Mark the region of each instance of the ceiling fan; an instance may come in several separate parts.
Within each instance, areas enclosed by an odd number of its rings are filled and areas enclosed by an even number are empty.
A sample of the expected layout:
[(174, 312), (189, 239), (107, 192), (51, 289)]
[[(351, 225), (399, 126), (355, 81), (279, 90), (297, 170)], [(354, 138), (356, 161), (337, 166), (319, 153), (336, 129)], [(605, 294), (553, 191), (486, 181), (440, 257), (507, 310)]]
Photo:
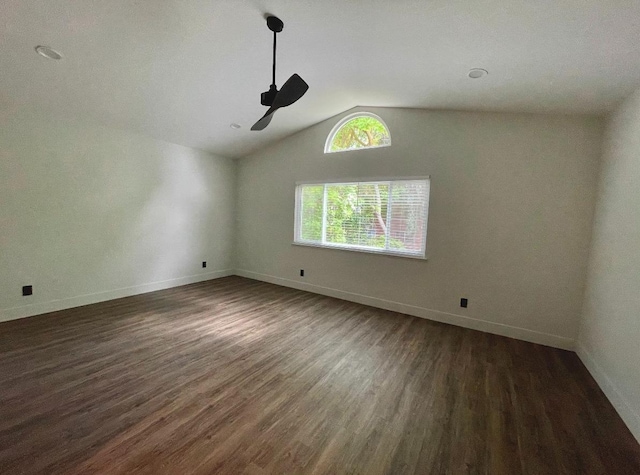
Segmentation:
[(269, 90), (261, 94), (261, 104), (269, 107), (264, 116), (251, 127), (251, 131), (258, 131), (262, 130), (270, 123), (275, 112), (280, 108), (289, 106), (301, 98), (306, 93), (309, 88), (308, 84), (297, 74), (294, 73), (282, 86), (279, 91), (276, 86), (276, 35), (283, 30), (284, 24), (280, 19), (271, 15), (267, 17), (267, 25), (269, 30), (273, 31), (273, 52), (272, 81)]

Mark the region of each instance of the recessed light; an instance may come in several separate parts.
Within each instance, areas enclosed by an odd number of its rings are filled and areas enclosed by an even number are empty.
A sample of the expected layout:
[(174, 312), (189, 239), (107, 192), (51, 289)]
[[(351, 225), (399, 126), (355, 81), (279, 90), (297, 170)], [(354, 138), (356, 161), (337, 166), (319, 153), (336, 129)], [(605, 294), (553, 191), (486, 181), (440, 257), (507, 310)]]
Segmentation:
[(475, 79), (481, 78), (487, 75), (488, 71), (484, 69), (480, 68), (473, 68), (468, 72), (468, 77)]
[(40, 55), (44, 57), (49, 59), (58, 60), (62, 59), (62, 54), (58, 52), (47, 46), (38, 45), (35, 49), (36, 52)]
[(233, 129), (237, 130), (241, 128), (241, 125), (236, 123), (232, 123), (231, 122), (230, 127)]

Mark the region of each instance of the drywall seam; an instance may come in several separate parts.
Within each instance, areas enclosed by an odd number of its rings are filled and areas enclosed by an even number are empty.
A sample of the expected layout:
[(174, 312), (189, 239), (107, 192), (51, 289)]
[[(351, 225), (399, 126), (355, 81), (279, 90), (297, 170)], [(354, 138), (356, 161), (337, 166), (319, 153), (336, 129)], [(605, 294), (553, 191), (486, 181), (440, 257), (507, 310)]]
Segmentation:
[(244, 277), (319, 294), (350, 301), (431, 320), (517, 339), (571, 351), (574, 351), (574, 339), (560, 336), (483, 320), (402, 303), (369, 296), (287, 279), (240, 269), (236, 269), (235, 274)]
[(24, 318), (32, 316), (111, 300), (180, 286), (219, 278), (229, 276), (234, 274), (233, 270), (227, 269), (161, 281), (153, 282), (130, 287), (77, 296), (68, 298), (4, 309), (0, 309), (0, 322)]
[(579, 340), (576, 344), (576, 352), (582, 362), (611, 403), (634, 436), (640, 444), (640, 415), (636, 413), (616, 385), (585, 347)]

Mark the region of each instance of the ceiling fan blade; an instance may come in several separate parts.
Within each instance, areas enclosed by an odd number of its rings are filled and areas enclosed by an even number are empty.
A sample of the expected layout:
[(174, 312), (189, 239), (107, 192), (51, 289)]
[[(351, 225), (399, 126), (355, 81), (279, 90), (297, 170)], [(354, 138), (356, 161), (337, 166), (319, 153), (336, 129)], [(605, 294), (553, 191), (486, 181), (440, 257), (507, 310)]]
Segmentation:
[(264, 129), (270, 123), (275, 112), (279, 108), (270, 107), (263, 117), (259, 120), (252, 126), (250, 130), (255, 131), (260, 131)]
[(283, 85), (274, 100), (272, 107), (278, 108), (282, 107), (286, 107), (292, 104), (301, 98), (306, 93), (309, 88), (308, 84), (297, 74), (293, 74)]
[(297, 74), (293, 74), (283, 85), (279, 92), (277, 94), (272, 105), (261, 119), (251, 127), (251, 131), (259, 131), (264, 129), (271, 121), (276, 110), (282, 107), (286, 107), (292, 104), (298, 100), (306, 93), (309, 88), (308, 84)]

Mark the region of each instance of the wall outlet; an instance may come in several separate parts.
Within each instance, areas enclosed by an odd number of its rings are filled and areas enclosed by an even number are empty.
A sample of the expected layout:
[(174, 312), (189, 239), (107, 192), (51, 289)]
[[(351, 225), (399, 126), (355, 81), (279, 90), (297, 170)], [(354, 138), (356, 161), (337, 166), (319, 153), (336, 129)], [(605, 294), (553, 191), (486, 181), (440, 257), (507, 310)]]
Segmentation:
[(33, 290), (32, 285), (22, 286), (22, 295), (25, 296), (29, 296), (33, 294)]
[(460, 301), (460, 307), (465, 308), (467, 308), (468, 304), (468, 299), (466, 298), (461, 298)]
[(300, 277), (304, 277), (304, 269), (300, 269)]
[(204, 260), (202, 263), (202, 268), (206, 268), (207, 264), (206, 260), (205, 262)]

